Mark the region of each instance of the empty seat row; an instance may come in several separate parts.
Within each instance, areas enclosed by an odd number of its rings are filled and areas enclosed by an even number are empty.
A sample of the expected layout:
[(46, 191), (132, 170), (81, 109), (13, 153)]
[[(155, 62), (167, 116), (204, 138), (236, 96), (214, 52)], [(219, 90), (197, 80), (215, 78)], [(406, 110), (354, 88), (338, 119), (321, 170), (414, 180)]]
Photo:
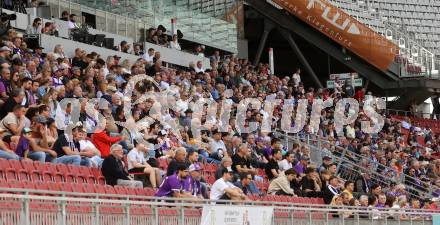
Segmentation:
[(25, 181), (27, 180), (31, 181), (58, 182), (79, 183), (100, 184), (104, 184), (105, 180), (99, 169), (80, 166), (67, 165), (63, 164), (43, 163), (35, 161), (20, 160), (22, 161), (0, 159), (0, 178), (8, 181), (19, 180)]

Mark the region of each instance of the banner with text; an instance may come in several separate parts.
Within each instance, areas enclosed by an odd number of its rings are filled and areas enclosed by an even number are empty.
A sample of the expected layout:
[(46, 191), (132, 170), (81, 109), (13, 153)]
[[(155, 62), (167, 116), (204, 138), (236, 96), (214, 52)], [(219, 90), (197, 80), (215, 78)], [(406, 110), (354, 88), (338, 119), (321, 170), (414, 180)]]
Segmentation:
[(271, 0), (283, 8), (330, 38), (376, 67), (382, 71), (386, 71), (395, 58), (399, 48), (397, 45), (358, 21), (353, 17), (324, 0)]
[(271, 225), (272, 221), (273, 211), (273, 207), (254, 207), (250, 206), (246, 207), (234, 206), (216, 206), (218, 205), (212, 206), (208, 205), (203, 207), (203, 209), (201, 225)]

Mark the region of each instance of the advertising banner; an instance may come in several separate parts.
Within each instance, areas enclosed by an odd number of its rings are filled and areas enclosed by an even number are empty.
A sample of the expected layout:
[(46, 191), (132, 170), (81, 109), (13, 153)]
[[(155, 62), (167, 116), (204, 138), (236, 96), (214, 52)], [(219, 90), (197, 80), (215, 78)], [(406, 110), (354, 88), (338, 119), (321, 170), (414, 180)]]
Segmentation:
[(201, 225), (272, 225), (273, 207), (254, 207), (250, 206), (246, 207), (235, 206), (227, 205), (229, 206), (208, 205), (203, 207), (202, 218)]
[(373, 30), (358, 21), (342, 10), (336, 7), (324, 0), (272, 0), (272, 1), (330, 38), (382, 71), (386, 71), (389, 67), (398, 52), (398, 46)]

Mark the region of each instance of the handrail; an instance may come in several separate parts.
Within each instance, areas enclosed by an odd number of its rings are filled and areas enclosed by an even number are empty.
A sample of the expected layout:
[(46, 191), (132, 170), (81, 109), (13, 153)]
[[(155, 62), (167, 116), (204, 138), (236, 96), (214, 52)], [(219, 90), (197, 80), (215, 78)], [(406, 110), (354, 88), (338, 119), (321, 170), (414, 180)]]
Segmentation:
[[(312, 204), (304, 204), (284, 202), (250, 201), (217, 200), (197, 199), (190, 199), (164, 198), (152, 197), (148, 199), (156, 201), (145, 201), (134, 199), (125, 198), (123, 199), (111, 199), (87, 198), (83, 196), (78, 197), (56, 196), (49, 196), (33, 195), (29, 194), (30, 190), (28, 193), (21, 194), (13, 193), (0, 193), (0, 197), (4, 202), (6, 198), (12, 199), (27, 200), (65, 201), (83, 203), (87, 202), (92, 203), (103, 203), (127, 205), (145, 205), (167, 207), (201, 207), (204, 205), (210, 205), (218, 203), (233, 205), (244, 205), (252, 207), (260, 206), (272, 206), (278, 209), (301, 210), (308, 210), (316, 212), (334, 212), (335, 209), (343, 209), (347, 212), (359, 213), (372, 210), (372, 207), (350, 206), (336, 206)], [(440, 214), (439, 211), (424, 209), (398, 209), (402, 213), (413, 215), (425, 215), (430, 216), (433, 214)], [(396, 213), (396, 209), (384, 208), (373, 208), (382, 213)], [(14, 189), (2, 188), (0, 190), (5, 191), (13, 192)], [(14, 190), (18, 192), (18, 189)], [(50, 191), (49, 194), (53, 194)], [(109, 195), (111, 198), (113, 195)]]
[[(421, 185), (429, 192), (424, 192), (416, 188), (416, 186), (420, 186), (416, 183), (410, 182), (411, 178), (403, 172), (399, 174), (400, 179), (400, 183), (405, 184), (405, 187), (410, 190), (408, 193), (416, 197), (427, 197), (432, 198), (432, 185), (426, 182), (420, 181), (420, 185)], [(352, 162), (352, 159), (346, 157), (346, 153), (350, 151), (346, 149), (334, 145), (335, 150), (341, 150), (342, 152), (341, 157), (336, 156), (332, 150), (332, 158), (340, 159), (341, 160), (338, 164), (337, 171), (340, 172), (340, 169), (343, 163), (348, 163), (355, 166), (362, 167)], [(320, 151), (323, 143), (330, 143), (329, 141), (317, 136), (318, 135), (308, 134), (307, 137), (307, 143), (309, 146), (313, 146), (312, 142), (316, 142), (319, 144), (315, 147)], [(374, 171), (372, 171), (367, 168), (362, 168), (367, 171), (375, 176), (382, 178), (381, 183), (385, 183), (383, 181), (389, 181), (388, 186), (390, 186), (392, 182), (398, 183), (397, 181), (390, 178)], [(355, 153), (354, 152), (350, 152), (351, 155), (353, 155), (361, 161), (365, 160), (370, 163), (372, 163), (371, 159)], [(289, 136), (281, 133), (281, 136), (287, 137), (289, 139), (302, 142), (298, 135), (294, 136)], [(376, 165), (388, 170), (395, 171), (396, 173), (398, 172), (389, 167), (378, 162), (374, 162)], [(317, 139), (311, 139), (310, 136), (315, 136)], [(418, 195), (413, 194), (417, 193)]]

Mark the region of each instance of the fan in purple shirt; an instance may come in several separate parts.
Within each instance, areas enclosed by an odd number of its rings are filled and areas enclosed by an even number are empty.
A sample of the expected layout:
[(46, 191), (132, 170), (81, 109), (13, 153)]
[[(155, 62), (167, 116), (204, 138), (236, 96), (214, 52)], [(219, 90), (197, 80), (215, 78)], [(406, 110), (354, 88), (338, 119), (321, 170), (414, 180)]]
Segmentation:
[(185, 179), (187, 178), (188, 174), (188, 167), (182, 164), (178, 166), (177, 171), (174, 175), (169, 176), (165, 178), (155, 196), (160, 197), (167, 197), (186, 198), (190, 198), (192, 197), (191, 193), (188, 193), (185, 189)]

